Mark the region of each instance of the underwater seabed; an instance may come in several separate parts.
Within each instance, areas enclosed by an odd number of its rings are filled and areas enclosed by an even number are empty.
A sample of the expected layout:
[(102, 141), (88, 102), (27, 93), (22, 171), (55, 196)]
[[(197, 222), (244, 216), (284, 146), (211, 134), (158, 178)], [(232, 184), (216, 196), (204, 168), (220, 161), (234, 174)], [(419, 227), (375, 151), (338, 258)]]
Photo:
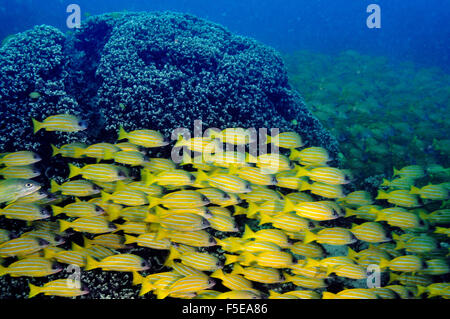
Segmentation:
[(371, 176), (379, 175), (378, 179), (392, 176), (394, 168), (415, 164), (424, 166), (431, 165), (430, 173), (433, 174), (434, 164), (449, 167), (450, 143), (448, 133), (450, 129), (450, 121), (445, 114), (449, 114), (450, 88), (450, 75), (437, 68), (418, 66), (411, 62), (390, 61), (387, 57), (364, 55), (355, 51), (346, 51), (336, 55), (323, 54), (309, 51), (299, 51), (294, 53), (284, 55), (291, 85), (300, 92), (309, 108), (333, 134), (339, 141), (345, 167), (352, 169), (361, 181)]

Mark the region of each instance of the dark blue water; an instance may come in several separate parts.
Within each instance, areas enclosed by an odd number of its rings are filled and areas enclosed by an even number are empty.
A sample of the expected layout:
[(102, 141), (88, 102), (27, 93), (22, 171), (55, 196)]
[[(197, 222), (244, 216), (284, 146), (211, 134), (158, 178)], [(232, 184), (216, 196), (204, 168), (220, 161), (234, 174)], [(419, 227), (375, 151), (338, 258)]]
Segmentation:
[[(198, 0), (95, 0), (0, 0), (0, 37), (23, 31), (37, 24), (47, 24), (55, 26), (64, 31), (68, 30), (65, 24), (67, 15), (66, 8), (69, 3), (80, 4), (83, 16), (113, 11), (152, 11), (169, 10), (190, 13), (223, 25), (235, 33), (252, 37), (281, 51), (289, 52), (294, 50), (305, 49), (329, 53), (334, 53), (349, 49), (353, 49), (365, 54), (383, 55), (404, 60), (411, 60), (424, 65), (434, 65), (449, 70), (450, 8), (450, 1), (434, 0), (373, 0), (369, 1), (341, 0), (285, 0), (281, 1), (269, 0), (218, 0), (214, 1)], [(368, 14), (365, 9), (369, 3), (377, 3), (381, 8), (381, 29), (370, 29), (365, 25)]]

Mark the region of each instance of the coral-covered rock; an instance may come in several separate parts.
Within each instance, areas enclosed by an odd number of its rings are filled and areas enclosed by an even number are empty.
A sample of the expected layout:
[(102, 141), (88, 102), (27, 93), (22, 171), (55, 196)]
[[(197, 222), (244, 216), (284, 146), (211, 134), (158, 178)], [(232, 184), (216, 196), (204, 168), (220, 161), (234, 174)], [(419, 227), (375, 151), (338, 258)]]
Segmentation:
[[(309, 145), (324, 146), (336, 158), (338, 144), (307, 109), (298, 94), (290, 88), (282, 59), (276, 51), (253, 40), (232, 34), (223, 27), (186, 14), (164, 13), (112, 13), (90, 18), (73, 35), (66, 37), (54, 28), (42, 26), (18, 35), (1, 48), (0, 67), (0, 108), (7, 116), (0, 118), (0, 149), (8, 151), (21, 148), (37, 149), (39, 139), (50, 140), (60, 144), (79, 139), (85, 142), (107, 141), (114, 142), (121, 124), (126, 130), (148, 128), (159, 130), (169, 137), (173, 128), (184, 127), (193, 130), (194, 120), (203, 120), (203, 127), (233, 127), (278, 128), (282, 130), (294, 130), (300, 133)], [(49, 115), (63, 112), (81, 114), (89, 120), (90, 129), (75, 135), (41, 132), (33, 137), (30, 116), (40, 120)], [(34, 91), (41, 93), (41, 98), (33, 99), (27, 95)]]

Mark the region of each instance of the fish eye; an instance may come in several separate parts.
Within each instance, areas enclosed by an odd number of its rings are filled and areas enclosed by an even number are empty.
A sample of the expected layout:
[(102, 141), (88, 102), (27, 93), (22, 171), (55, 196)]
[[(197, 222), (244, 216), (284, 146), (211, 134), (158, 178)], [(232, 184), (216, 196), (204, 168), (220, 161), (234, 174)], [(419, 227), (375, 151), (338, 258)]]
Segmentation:
[(33, 185), (32, 183), (26, 183), (25, 186), (26, 188), (30, 188), (34, 186)]
[(230, 195), (226, 193), (224, 193), (223, 198), (224, 200), (228, 200), (231, 199)]
[(39, 237), (38, 242), (39, 246), (44, 247), (49, 245), (50, 244), (47, 240), (40, 238)]
[(271, 179), (271, 183), (274, 185), (278, 184), (278, 181), (274, 175)]
[(39, 160), (42, 158), (37, 154), (34, 154), (33, 157), (34, 159)]
[(87, 127), (87, 125), (86, 121), (79, 121), (78, 124), (79, 127)]
[(340, 216), (339, 212), (334, 209), (332, 209), (332, 215), (335, 217), (340, 217)]
[(190, 182), (194, 183), (196, 180), (196, 178), (192, 175), (190, 175), (189, 180), (190, 178)]
[(145, 260), (141, 262), (141, 267), (147, 267), (148, 265), (148, 264)]
[(109, 224), (108, 222), (108, 226), (109, 228), (114, 230), (118, 228), (117, 227), (114, 223), (110, 222)]
[(98, 191), (96, 190), (101, 190), (101, 189), (98, 185), (94, 185), (93, 184), (92, 189)]
[(313, 222), (309, 221), (308, 224), (308, 228), (311, 229), (315, 228), (315, 224)]
[(216, 240), (212, 237), (210, 237), (209, 242), (209, 243), (214, 244), (216, 244)]
[(62, 270), (62, 268), (60, 264), (58, 263), (53, 263), (51, 268), (53, 269), (51, 270)]
[(215, 285), (215, 281), (211, 279), (208, 280), (208, 285)]
[(121, 177), (126, 177), (126, 175), (123, 171), (119, 171), (118, 176)]
[(103, 212), (103, 210), (100, 206), (96, 206), (95, 209), (96, 212)]
[(54, 240), (57, 242), (64, 242), (64, 238), (63, 237), (59, 235), (55, 235)]
[(210, 226), (210, 222), (208, 220), (203, 218), (202, 223), (203, 226), (208, 227)]
[(205, 202), (209, 202), (209, 200), (206, 196), (202, 195), (201, 198), (202, 201)]
[(221, 268), (223, 267), (222, 262), (219, 261), (216, 263), (216, 267)]

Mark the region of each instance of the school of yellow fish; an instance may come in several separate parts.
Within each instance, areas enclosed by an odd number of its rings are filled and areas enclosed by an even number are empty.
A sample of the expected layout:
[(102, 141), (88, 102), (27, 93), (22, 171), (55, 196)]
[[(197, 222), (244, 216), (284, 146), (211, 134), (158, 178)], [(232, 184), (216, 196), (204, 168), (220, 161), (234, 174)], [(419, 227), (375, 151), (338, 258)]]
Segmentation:
[[(282, 132), (275, 136), (267, 136), (267, 143), (272, 143), (288, 154), (270, 153), (254, 156), (246, 152), (224, 151), (220, 145), (246, 145), (251, 142), (248, 131), (242, 128), (230, 128), (210, 133), (205, 137), (179, 138), (174, 145), (195, 152), (195, 157), (184, 151), (180, 165), (167, 158), (147, 158), (145, 149), (169, 145), (162, 133), (146, 129), (127, 132), (121, 127), (116, 144), (102, 143), (91, 145), (76, 142), (58, 147), (52, 145), (53, 155), (78, 160), (67, 164), (70, 172), (67, 181), (61, 184), (51, 180), (50, 195), (33, 179), (41, 174), (32, 166), (42, 158), (34, 152), (24, 151), (0, 154), (0, 215), (7, 218), (26, 221), (35, 229), (11, 240), (10, 230), (0, 228), (0, 276), (44, 277), (62, 271), (61, 264), (79, 266), (85, 271), (100, 268), (104, 271), (132, 272), (134, 285), (140, 285), (140, 295), (151, 293), (160, 299), (168, 297), (177, 298), (246, 299), (250, 298), (331, 299), (420, 298), (425, 297), (450, 298), (450, 284), (438, 280), (448, 274), (450, 208), (448, 208), (450, 182), (420, 187), (415, 183), (429, 172), (416, 164), (395, 171), (393, 180), (384, 180), (375, 200), (367, 191), (356, 191), (346, 194), (344, 188), (352, 179), (349, 171), (328, 166), (330, 159), (326, 150), (320, 147), (305, 147), (301, 137), (296, 132)], [(327, 277), (334, 276), (350, 279), (367, 279), (369, 265), (376, 265), (390, 276), (389, 285), (382, 287), (344, 289), (336, 293), (327, 292)], [(29, 298), (39, 294), (72, 297), (89, 293), (80, 282), (70, 284), (66, 279), (57, 279), (40, 287), (29, 284)], [(52, 116), (40, 122), (33, 119), (34, 130), (57, 131), (73, 133), (86, 129), (86, 124), (73, 115), (61, 114)], [(151, 268), (148, 262), (139, 256), (125, 252), (133, 244), (152, 250), (167, 250), (165, 270), (144, 277), (140, 272)], [(327, 257), (322, 244), (345, 246), (358, 241), (365, 243), (368, 248), (356, 252), (348, 246), (347, 255)], [(58, 246), (70, 239), (65, 232), (69, 229), (86, 234), (83, 246), (72, 241), (72, 249), (66, 251)], [(292, 283), (297, 289), (287, 291), (254, 289), (255, 283), (262, 284)], [(353, 221), (352, 228), (323, 226), (323, 222), (347, 218)], [(243, 214), (248, 222), (242, 235), (234, 218)], [(449, 177), (449, 169), (434, 167), (434, 171)], [(229, 291), (217, 291), (213, 288), (218, 280)], [(223, 253), (207, 252), (202, 248), (216, 246)], [(139, 177), (130, 177), (130, 168), (139, 168)], [(439, 208), (431, 211), (426, 208), (437, 204)], [(254, 223), (265, 226), (256, 231)]]

